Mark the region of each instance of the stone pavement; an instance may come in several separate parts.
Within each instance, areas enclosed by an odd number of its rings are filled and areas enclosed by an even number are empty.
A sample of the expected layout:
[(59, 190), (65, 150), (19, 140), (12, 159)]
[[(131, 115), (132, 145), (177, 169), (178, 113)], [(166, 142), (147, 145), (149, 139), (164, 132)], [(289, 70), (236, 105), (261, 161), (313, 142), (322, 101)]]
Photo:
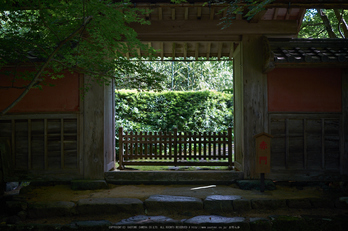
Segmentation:
[[(348, 197), (320, 197), (295, 198), (263, 197), (255, 192), (255, 196), (234, 195), (232, 190), (228, 191), (228, 187), (224, 190), (213, 192), (225, 192), (225, 194), (206, 194), (203, 199), (201, 193), (199, 197), (190, 196), (157, 194), (148, 196), (144, 199), (121, 197), (94, 197), (66, 200), (31, 200), (22, 195), (14, 196), (3, 199), (1, 207), (6, 208), (6, 216), (0, 219), (0, 230), (109, 230), (137, 230), (141, 229), (150, 230), (244, 230), (248, 231), (275, 230), (346, 230), (346, 224), (348, 216)], [(206, 189), (205, 192), (213, 191)]]

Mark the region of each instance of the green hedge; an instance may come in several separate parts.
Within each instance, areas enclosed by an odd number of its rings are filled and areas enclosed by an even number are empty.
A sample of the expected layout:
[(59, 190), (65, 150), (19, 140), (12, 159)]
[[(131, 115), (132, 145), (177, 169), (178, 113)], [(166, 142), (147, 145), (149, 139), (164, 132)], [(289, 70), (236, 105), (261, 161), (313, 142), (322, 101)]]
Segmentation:
[(175, 126), (180, 131), (205, 132), (213, 132), (226, 131), (229, 126), (233, 127), (233, 95), (214, 91), (187, 91), (183, 92), (179, 91), (149, 92), (140, 92), (128, 90), (118, 90), (115, 97), (116, 123), (116, 128), (122, 126), (127, 131), (172, 131)]

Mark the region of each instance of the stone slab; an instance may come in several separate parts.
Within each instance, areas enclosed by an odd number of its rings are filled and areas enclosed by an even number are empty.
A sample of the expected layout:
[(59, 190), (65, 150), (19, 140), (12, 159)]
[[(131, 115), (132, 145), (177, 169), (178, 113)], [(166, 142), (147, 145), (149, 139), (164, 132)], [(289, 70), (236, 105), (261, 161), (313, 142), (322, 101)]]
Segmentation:
[(122, 212), (126, 213), (137, 214), (144, 214), (144, 210), (143, 203), (141, 200), (133, 198), (92, 198), (88, 199), (82, 199), (77, 202), (77, 210), (79, 214), (113, 214)]
[(6, 201), (6, 205), (8, 214), (13, 215), (18, 213), (19, 212), (27, 209), (27, 202), (21, 201)]
[(113, 225), (112, 222), (111, 222), (107, 220), (88, 220), (84, 221), (77, 221), (73, 223), (70, 227), (71, 230), (83, 230), (90, 231), (94, 230), (103, 231), (107, 231), (111, 229), (109, 228)]
[(171, 218), (164, 216), (151, 216), (140, 215), (136, 216), (121, 220), (121, 221), (113, 225), (116, 226), (127, 226), (127, 228), (130, 228), (131, 226), (150, 225), (178, 225), (182, 223), (181, 221), (175, 220)]
[(272, 227), (272, 225), (269, 219), (265, 218), (250, 218), (249, 222), (250, 230), (253, 231), (271, 231)]
[(227, 226), (231, 229), (242, 230), (249, 230), (249, 224), (245, 218), (241, 217), (228, 217), (212, 215), (201, 215), (203, 216), (198, 216), (188, 219), (183, 222), (184, 225), (197, 226), (208, 226), (210, 227), (214, 225), (219, 226), (219, 225), (223, 226)]
[(251, 200), (251, 203), (252, 209), (258, 209), (263, 210), (261, 209), (270, 210), (279, 209), (283, 208), (287, 208), (286, 200), (284, 199), (267, 199), (261, 198), (263, 199), (255, 199)]
[(312, 204), (310, 200), (308, 199), (288, 199), (287, 202), (287, 204), (289, 208), (300, 209), (310, 209), (312, 208)]
[(309, 199), (311, 203), (313, 208), (334, 208), (335, 206), (335, 202), (332, 200), (328, 198), (327, 199), (321, 198), (311, 198)]
[(305, 221), (305, 220), (300, 217), (291, 216), (283, 215), (272, 215), (268, 217), (271, 219), (272, 225), (272, 230), (292, 231), (295, 230), (308, 230), (308, 225)]
[(193, 197), (176, 196), (166, 195), (153, 195), (146, 199), (144, 203), (147, 210), (147, 211), (152, 213), (158, 211), (179, 212), (193, 211), (199, 210), (203, 210), (203, 203), (201, 199)]
[(71, 189), (74, 190), (91, 190), (104, 189), (108, 188), (108, 185), (106, 181), (104, 180), (75, 180), (71, 181)]
[[(261, 184), (260, 180), (237, 180), (236, 183), (239, 187), (240, 189), (245, 190), (260, 190), (260, 186)], [(276, 189), (276, 185), (270, 180), (265, 180), (265, 189), (268, 190), (274, 190)]]
[(72, 215), (76, 213), (76, 204), (72, 202), (64, 201), (51, 201), (49, 202), (45, 201), (43, 202), (32, 202), (28, 203), (27, 216), (30, 218), (43, 218), (57, 216), (68, 216)]
[(253, 208), (251, 208), (251, 204), (250, 200), (246, 199), (238, 199), (233, 201), (233, 208), (235, 211), (242, 212), (249, 211)]
[(204, 201), (204, 209), (210, 212), (218, 213), (221, 212), (229, 212), (233, 211), (233, 201), (235, 200), (242, 199), (242, 197), (237, 195), (210, 195), (209, 197), (208, 195)]

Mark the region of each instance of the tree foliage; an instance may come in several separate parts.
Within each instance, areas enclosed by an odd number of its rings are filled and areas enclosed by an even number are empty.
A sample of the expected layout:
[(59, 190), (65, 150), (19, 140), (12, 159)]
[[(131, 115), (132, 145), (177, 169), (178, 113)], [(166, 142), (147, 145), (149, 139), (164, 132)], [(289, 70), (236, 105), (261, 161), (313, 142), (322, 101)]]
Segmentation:
[(348, 18), (348, 10), (330, 9), (308, 9), (304, 17), (299, 35), (300, 38), (347, 38), (348, 34), (347, 22)]
[[(196, 61), (192, 58), (187, 58), (185, 61), (184, 58), (176, 58), (175, 61), (167, 59), (163, 61), (141, 61), (155, 72), (161, 72), (165, 77), (162, 83), (164, 89), (175, 91), (193, 91), (204, 90), (227, 91), (232, 91), (233, 87), (233, 62), (226, 59), (219, 60), (211, 58), (208, 62), (206, 58), (201, 58), (201, 61)], [(125, 88), (129, 90), (133, 88)]]
[[(134, 7), (129, 0), (117, 1), (107, 0), (103, 1), (95, 0), (46, 1), (34, 0), (30, 1), (12, 0), (2, 2), (0, 10), (0, 69), (3, 65), (30, 63), (36, 67), (36, 71), (25, 75), (15, 75), (17, 70), (13, 71), (14, 80), (26, 78), (31, 81), (27, 86), (21, 97), (33, 87), (44, 83), (48, 75), (52, 78), (64, 77), (58, 74), (63, 70), (75, 71), (89, 75), (96, 82), (100, 84), (109, 83), (113, 78), (120, 86), (128, 73), (133, 72), (132, 79), (128, 79), (128, 84), (134, 84), (138, 87), (146, 88), (150, 85), (156, 88), (160, 88), (160, 82), (163, 76), (153, 71), (141, 63), (131, 62), (124, 57), (125, 52), (129, 52), (136, 56), (136, 48), (139, 48), (150, 57), (153, 53), (153, 49), (143, 45), (136, 37), (136, 32), (127, 25), (133, 22), (145, 24), (146, 22), (139, 16), (146, 12)], [(10, 108), (6, 108), (2, 114), (6, 113)]]
[(116, 111), (116, 128), (122, 126), (127, 131), (172, 131), (175, 126), (179, 131), (206, 132), (215, 132), (226, 131), (228, 127), (233, 127), (233, 95), (214, 91), (173, 91), (151, 92), (142, 92), (126, 90), (116, 91), (115, 103)]

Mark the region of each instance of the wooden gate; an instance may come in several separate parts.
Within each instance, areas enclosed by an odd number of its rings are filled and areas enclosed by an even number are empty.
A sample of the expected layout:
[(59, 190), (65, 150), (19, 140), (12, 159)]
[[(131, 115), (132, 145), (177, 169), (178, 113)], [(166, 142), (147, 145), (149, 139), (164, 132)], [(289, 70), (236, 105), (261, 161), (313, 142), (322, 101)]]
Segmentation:
[(233, 166), (232, 137), (232, 128), (228, 128), (228, 132), (219, 133), (213, 132), (214, 133), (179, 132), (175, 128), (173, 133), (151, 132), (130, 133), (124, 132), (122, 126), (119, 129), (119, 169), (124, 169), (124, 165), (153, 165), (176, 166), (228, 166), (231, 170)]

